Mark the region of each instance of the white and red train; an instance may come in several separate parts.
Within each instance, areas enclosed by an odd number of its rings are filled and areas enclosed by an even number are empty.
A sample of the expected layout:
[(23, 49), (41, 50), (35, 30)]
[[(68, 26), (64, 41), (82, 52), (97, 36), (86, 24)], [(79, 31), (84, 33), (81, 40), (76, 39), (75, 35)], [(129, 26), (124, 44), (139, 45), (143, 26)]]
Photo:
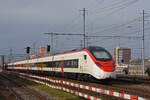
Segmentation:
[(64, 53), (57, 54), (45, 57), (38, 58), (20, 61), (9, 63), (7, 69), (10, 70), (26, 71), (30, 71), (46, 72), (50, 74), (58, 73), (64, 75), (74, 75), (77, 77), (79, 77), (88, 79), (91, 77), (95, 77), (93, 78), (100, 79), (115, 78), (116, 76), (115, 69), (114, 60), (110, 54), (107, 50), (101, 47), (93, 46), (92, 46), (85, 49), (73, 51), (68, 52)]

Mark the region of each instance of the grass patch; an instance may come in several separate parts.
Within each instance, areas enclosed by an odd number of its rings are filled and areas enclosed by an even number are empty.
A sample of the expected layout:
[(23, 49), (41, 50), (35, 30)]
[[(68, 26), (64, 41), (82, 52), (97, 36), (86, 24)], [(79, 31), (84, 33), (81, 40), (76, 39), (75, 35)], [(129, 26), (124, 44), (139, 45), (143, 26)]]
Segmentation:
[(39, 90), (45, 93), (51, 97), (55, 98), (53, 99), (64, 100), (87, 100), (85, 99), (80, 97), (72, 94), (70, 93), (65, 92), (60, 90), (51, 88), (45, 85), (43, 85), (36, 83), (26, 80), (21, 80), (21, 82), (22, 82), (26, 85), (32, 86), (31, 87)]
[(60, 90), (54, 89), (44, 85), (34, 85), (33, 88), (36, 88), (44, 92), (45, 92), (50, 96), (56, 98), (54, 99), (65, 100), (87, 100), (78, 96), (76, 96), (74, 95)]

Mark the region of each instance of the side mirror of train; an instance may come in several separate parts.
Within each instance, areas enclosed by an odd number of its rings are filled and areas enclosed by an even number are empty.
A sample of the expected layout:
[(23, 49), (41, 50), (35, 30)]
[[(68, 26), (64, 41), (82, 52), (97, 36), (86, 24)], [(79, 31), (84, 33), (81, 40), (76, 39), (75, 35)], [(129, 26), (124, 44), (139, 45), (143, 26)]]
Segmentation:
[(84, 55), (84, 60), (88, 59), (87, 58), (87, 55)]

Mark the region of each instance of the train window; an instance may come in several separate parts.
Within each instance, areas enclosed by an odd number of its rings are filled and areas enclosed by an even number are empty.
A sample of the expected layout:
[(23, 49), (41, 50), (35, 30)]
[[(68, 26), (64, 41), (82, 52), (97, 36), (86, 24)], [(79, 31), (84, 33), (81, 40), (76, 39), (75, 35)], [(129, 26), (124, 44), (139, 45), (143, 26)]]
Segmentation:
[(111, 60), (111, 57), (109, 53), (105, 51), (92, 51), (92, 53), (96, 59), (104, 61), (108, 61)]
[(70, 60), (66, 61), (66, 67), (70, 67), (70, 61), (68, 61)]
[(41, 67), (40, 62), (39, 64), (38, 62), (37, 67)]
[(57, 61), (57, 67), (61, 67), (62, 63), (62, 61)]
[(52, 62), (44, 62), (43, 65), (44, 63), (46, 67), (52, 67)]
[(64, 61), (63, 67), (68, 68), (77, 68), (78, 66), (78, 60), (76, 59), (74, 60), (68, 60)]
[(35, 63), (35, 67), (38, 67), (38, 65), (39, 64)]
[(23, 67), (26, 67), (26, 64), (24, 64)]
[(33, 67), (37, 67), (35, 65), (35, 63), (31, 63), (32, 68)]
[(74, 68), (73, 67), (73, 60), (70, 60), (70, 67)]
[(94, 54), (96, 58), (109, 58), (109, 56), (106, 52), (102, 51), (94, 51), (93, 54)]
[(47, 67), (47, 65), (43, 63), (42, 66), (43, 67)]
[(34, 67), (32, 63), (30, 63), (30, 67)]
[(65, 60), (63, 66), (63, 67), (68, 68), (70, 65), (69, 60)]
[[(40, 67), (43, 66), (43, 67), (58, 67), (58, 68), (61, 68), (62, 66), (63, 65), (64, 68), (78, 68), (78, 59), (74, 59), (74, 60), (66, 60), (62, 62), (63, 61), (43, 62), (43, 63), (33, 63), (29, 65), (32, 65), (32, 67)], [(24, 64), (23, 66), (27, 66), (27, 64)], [(63, 64), (62, 64), (63, 63)]]
[(52, 62), (52, 67), (56, 67), (56, 62)]
[(84, 55), (84, 60), (88, 59), (87, 58), (87, 55)]
[(64, 61), (63, 67), (67, 67), (67, 61)]
[(56, 67), (61, 67), (61, 62), (59, 61), (56, 62)]
[(48, 62), (48, 66), (47, 64), (48, 67), (53, 67), (52, 64), (52, 62)]
[(77, 68), (78, 68), (78, 59), (74, 60), (74, 67)]

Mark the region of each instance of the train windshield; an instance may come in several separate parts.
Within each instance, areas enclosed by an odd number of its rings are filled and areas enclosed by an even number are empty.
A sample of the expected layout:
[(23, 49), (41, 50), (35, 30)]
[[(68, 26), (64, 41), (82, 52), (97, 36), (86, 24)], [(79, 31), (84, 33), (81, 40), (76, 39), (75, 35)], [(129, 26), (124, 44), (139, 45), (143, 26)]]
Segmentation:
[(109, 61), (112, 60), (112, 59), (110, 55), (107, 51), (103, 50), (98, 50), (100, 51), (92, 51), (92, 53), (97, 60), (105, 61)]
[(92, 54), (95, 58), (96, 60), (105, 61), (111, 61), (112, 59), (112, 58), (109, 52), (103, 48), (101, 47), (95, 46), (92, 46), (88, 47), (88, 49)]

